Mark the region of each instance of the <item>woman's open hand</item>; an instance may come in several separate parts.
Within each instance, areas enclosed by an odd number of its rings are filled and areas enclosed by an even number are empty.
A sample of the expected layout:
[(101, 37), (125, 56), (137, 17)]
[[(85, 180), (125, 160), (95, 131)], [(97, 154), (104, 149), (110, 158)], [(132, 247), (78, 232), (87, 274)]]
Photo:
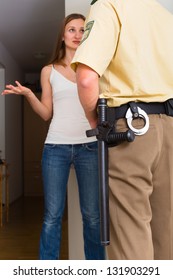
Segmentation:
[(8, 86), (7, 84), (5, 89), (2, 93), (2, 95), (13, 94), (28, 96), (31, 92), (32, 91), (28, 88), (23, 86), (17, 81), (15, 81), (15, 82), (17, 86), (14, 86), (10, 84)]

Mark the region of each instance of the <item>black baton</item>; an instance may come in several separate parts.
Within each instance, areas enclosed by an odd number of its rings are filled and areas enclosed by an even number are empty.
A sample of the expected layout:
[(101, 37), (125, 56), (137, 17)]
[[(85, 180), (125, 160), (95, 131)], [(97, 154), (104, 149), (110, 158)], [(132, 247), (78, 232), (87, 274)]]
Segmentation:
[[(105, 246), (109, 245), (110, 241), (109, 236), (109, 198), (108, 177), (108, 149), (107, 145), (105, 141), (98, 140), (98, 152), (99, 172), (99, 185), (100, 205), (100, 211), (101, 231), (101, 244)], [(102, 98), (98, 100), (98, 124), (100, 124), (107, 120), (107, 114), (106, 109), (107, 111), (107, 106), (106, 99)]]
[[(117, 145), (124, 141), (132, 142), (135, 138), (134, 133), (130, 130), (123, 132), (116, 132), (116, 131), (108, 133), (105, 141), (105, 137), (97, 137), (98, 141), (98, 155), (99, 177), (99, 186), (100, 216), (101, 238), (101, 244), (105, 246), (110, 245), (109, 216), (109, 196), (108, 173), (108, 147), (110, 144)], [(107, 119), (108, 113), (107, 108), (108, 110), (106, 98), (99, 98), (97, 107), (98, 111), (98, 124), (104, 128), (105, 123), (109, 123)], [(99, 131), (98, 127), (96, 129), (87, 130), (86, 133), (87, 137), (95, 136), (99, 136)]]

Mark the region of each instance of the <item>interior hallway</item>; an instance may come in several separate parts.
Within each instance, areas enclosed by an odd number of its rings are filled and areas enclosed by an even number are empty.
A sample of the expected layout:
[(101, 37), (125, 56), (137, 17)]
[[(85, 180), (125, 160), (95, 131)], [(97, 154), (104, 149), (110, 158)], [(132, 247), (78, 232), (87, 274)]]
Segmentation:
[[(43, 212), (43, 197), (24, 197), (19, 199), (10, 205), (9, 212), (9, 223), (4, 222), (3, 226), (0, 230), (0, 260), (38, 260), (38, 254), (39, 240), (42, 222)], [(65, 210), (63, 221), (61, 250), (60, 260), (68, 260), (68, 229), (67, 210)]]

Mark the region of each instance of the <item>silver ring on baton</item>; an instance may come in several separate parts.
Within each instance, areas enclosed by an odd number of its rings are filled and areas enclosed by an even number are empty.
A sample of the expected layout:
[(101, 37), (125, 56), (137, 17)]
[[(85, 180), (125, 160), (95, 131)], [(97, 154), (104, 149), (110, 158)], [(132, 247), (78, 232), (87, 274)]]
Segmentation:
[(136, 107), (138, 108), (139, 118), (142, 118), (143, 119), (145, 123), (143, 128), (139, 129), (137, 129), (132, 126), (132, 122), (135, 118), (133, 116), (132, 112), (130, 108), (128, 109), (125, 116), (127, 120), (127, 122), (129, 129), (130, 129), (135, 133), (133, 134), (140, 136), (138, 135), (142, 135), (144, 134), (148, 131), (149, 127), (149, 120), (148, 116), (144, 110), (143, 111), (140, 107)]

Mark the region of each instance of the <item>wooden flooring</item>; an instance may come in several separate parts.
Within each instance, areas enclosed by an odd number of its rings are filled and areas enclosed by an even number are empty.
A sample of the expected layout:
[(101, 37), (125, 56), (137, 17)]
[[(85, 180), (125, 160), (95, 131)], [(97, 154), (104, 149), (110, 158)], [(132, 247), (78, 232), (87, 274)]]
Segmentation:
[[(9, 214), (9, 223), (4, 222), (3, 226), (0, 230), (0, 260), (38, 260), (38, 254), (39, 240), (42, 222), (43, 212), (43, 197), (25, 197), (19, 199), (15, 202), (10, 205)], [(61, 253), (60, 258), (62, 260), (68, 259), (68, 228), (67, 211), (65, 211), (63, 221), (61, 249)]]

